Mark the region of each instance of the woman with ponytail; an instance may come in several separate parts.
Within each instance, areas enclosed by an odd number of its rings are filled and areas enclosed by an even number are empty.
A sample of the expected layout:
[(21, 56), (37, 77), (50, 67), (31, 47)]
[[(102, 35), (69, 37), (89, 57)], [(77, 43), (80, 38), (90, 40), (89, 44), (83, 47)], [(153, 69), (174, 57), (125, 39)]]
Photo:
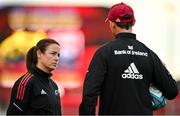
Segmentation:
[(60, 94), (58, 90), (58, 86), (55, 83), (51, 78), (52, 74), (51, 72), (56, 69), (56, 67), (59, 61), (60, 55), (60, 47), (59, 43), (52, 39), (43, 39), (38, 42), (36, 46), (30, 48), (26, 56), (26, 61), (27, 73), (20, 77), (15, 83), (12, 89), (10, 104), (7, 111), (7, 115), (57, 115), (61, 115), (61, 109)]

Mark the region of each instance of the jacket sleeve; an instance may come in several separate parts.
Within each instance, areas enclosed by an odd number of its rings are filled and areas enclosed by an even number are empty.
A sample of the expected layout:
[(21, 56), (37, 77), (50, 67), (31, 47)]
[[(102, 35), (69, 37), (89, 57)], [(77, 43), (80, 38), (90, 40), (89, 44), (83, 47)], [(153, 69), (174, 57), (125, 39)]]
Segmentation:
[(163, 64), (159, 58), (155, 53), (151, 52), (152, 57), (153, 61), (153, 69), (154, 67), (153, 74), (153, 81), (156, 87), (160, 89), (165, 97), (170, 100), (175, 98), (176, 97), (178, 93), (178, 89), (176, 81), (175, 81), (170, 73), (167, 69)]
[(29, 83), (31, 76), (32, 78), (32, 75), (27, 73), (27, 74), (23, 76), (23, 77), (16, 81), (12, 89), (10, 102), (9, 106), (7, 110), (7, 115), (20, 115), (25, 114), (26, 108), (27, 110), (29, 100), (30, 88), (30, 81)]
[(94, 55), (92, 59), (87, 72), (86, 75), (83, 88), (83, 98), (79, 108), (79, 114), (82, 115), (95, 115), (95, 108), (97, 104), (97, 100), (100, 93), (100, 88), (104, 80), (107, 68), (107, 61), (105, 51), (104, 49), (98, 49)]

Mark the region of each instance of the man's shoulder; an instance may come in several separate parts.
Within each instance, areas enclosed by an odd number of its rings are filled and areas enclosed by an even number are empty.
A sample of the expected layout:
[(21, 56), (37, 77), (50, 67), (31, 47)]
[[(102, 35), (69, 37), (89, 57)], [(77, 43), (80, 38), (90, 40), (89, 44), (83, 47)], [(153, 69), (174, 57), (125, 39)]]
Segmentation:
[(107, 50), (105, 49), (108, 49), (111, 44), (109, 43), (111, 42), (107, 42), (103, 44), (97, 48), (96, 52), (102, 52)]
[(106, 42), (105, 43), (101, 45), (99, 49), (104, 49), (112, 46), (114, 46), (112, 45), (116, 43), (116, 39), (113, 39), (113, 40)]

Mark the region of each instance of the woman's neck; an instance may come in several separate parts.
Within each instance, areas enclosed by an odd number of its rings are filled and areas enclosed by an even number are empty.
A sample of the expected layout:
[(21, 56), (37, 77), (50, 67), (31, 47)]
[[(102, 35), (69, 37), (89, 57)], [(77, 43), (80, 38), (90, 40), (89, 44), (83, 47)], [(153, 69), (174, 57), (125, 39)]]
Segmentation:
[(41, 64), (37, 64), (36, 67), (47, 73), (51, 73), (50, 69), (49, 71), (48, 69), (49, 68), (47, 68)]

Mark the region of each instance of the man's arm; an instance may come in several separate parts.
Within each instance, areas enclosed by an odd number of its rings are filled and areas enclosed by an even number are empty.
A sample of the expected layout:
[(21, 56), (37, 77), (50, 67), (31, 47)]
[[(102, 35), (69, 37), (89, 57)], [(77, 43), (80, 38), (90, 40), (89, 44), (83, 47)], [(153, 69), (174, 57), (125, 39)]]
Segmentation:
[(104, 80), (107, 68), (107, 60), (105, 54), (106, 56), (105, 50), (100, 48), (101, 49), (98, 49), (92, 59), (86, 75), (84, 83), (83, 92), (83, 97), (81, 105), (80, 103), (79, 114), (82, 115), (95, 115), (95, 108), (97, 104), (97, 100), (100, 93), (100, 88)]
[(152, 53), (153, 62), (154, 66), (153, 64), (154, 71), (153, 76), (153, 81), (156, 87), (160, 89), (165, 97), (170, 100), (175, 98), (176, 97), (178, 93), (178, 89), (176, 81), (174, 80), (172, 76), (167, 69), (163, 64), (156, 54), (152, 52), (151, 55)]

